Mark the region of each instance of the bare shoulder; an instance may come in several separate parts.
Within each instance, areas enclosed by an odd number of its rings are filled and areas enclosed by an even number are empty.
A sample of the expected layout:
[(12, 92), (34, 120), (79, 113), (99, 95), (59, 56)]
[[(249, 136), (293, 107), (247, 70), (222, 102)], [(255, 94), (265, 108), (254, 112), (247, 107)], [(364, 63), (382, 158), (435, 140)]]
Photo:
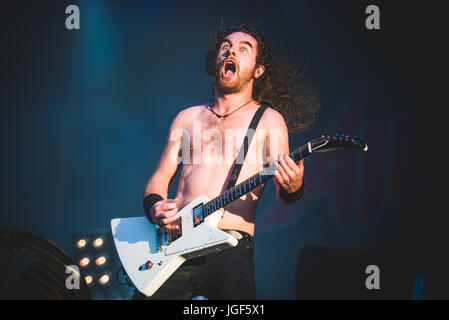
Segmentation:
[(286, 124), (284, 118), (281, 113), (272, 108), (268, 107), (265, 111), (262, 117), (261, 122), (263, 122), (263, 126), (266, 128), (282, 128), (286, 127)]
[(202, 105), (190, 106), (192, 107), (187, 107), (181, 110), (177, 115), (177, 117), (192, 117), (196, 116), (200, 113), (206, 108), (206, 104), (200, 104)]
[(201, 105), (187, 107), (179, 111), (175, 117), (173, 121), (173, 127), (180, 127), (184, 128), (189, 124), (195, 119), (199, 118), (200, 114), (205, 110), (206, 106), (207, 105), (203, 104)]

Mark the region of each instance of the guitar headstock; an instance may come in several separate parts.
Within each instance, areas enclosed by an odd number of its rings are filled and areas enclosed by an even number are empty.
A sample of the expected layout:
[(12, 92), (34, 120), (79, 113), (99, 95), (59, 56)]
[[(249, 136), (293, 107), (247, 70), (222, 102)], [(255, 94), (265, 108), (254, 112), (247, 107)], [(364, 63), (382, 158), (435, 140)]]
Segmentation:
[(368, 150), (368, 146), (362, 137), (353, 137), (353, 136), (336, 133), (330, 133), (328, 134), (323, 134), (317, 139), (312, 142), (312, 152), (322, 152), (340, 150), (357, 150), (366, 151)]

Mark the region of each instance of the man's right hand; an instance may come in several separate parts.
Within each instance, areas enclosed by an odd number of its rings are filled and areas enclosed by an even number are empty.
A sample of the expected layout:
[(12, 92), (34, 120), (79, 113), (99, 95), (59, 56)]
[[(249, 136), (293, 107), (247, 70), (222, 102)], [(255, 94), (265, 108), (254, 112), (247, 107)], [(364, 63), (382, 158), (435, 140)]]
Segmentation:
[(150, 208), (150, 213), (155, 224), (167, 230), (175, 230), (179, 229), (178, 225), (172, 223), (180, 218), (177, 206), (178, 198), (173, 199), (165, 199), (157, 202)]

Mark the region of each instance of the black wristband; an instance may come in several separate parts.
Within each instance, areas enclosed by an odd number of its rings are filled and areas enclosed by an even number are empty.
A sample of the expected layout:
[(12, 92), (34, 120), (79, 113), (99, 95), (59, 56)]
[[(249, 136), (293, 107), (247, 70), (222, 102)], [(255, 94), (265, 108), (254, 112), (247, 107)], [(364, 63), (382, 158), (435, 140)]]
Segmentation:
[(304, 192), (304, 187), (305, 185), (304, 180), (300, 188), (296, 191), (292, 193), (287, 193), (287, 191), (281, 187), (279, 191), (279, 195), (282, 200), (283, 200), (288, 204), (290, 204), (297, 201), (303, 196)]
[(152, 221), (150, 212), (151, 208), (155, 203), (159, 201), (164, 200), (163, 197), (158, 194), (153, 193), (148, 195), (144, 198), (143, 205), (143, 209), (145, 212), (147, 217), (150, 221), (150, 222), (154, 224), (154, 222)]

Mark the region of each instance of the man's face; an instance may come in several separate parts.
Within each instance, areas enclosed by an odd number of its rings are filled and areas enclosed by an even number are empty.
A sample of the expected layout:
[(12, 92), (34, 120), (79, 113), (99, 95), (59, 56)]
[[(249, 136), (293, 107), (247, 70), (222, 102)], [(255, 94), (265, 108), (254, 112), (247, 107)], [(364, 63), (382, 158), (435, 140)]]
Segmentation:
[(257, 41), (251, 36), (242, 32), (235, 32), (225, 37), (224, 41), (221, 44), (218, 53), (216, 62), (217, 66), (216, 81), (219, 90), (225, 93), (231, 93), (238, 92), (253, 79), (255, 75), (257, 51)]

